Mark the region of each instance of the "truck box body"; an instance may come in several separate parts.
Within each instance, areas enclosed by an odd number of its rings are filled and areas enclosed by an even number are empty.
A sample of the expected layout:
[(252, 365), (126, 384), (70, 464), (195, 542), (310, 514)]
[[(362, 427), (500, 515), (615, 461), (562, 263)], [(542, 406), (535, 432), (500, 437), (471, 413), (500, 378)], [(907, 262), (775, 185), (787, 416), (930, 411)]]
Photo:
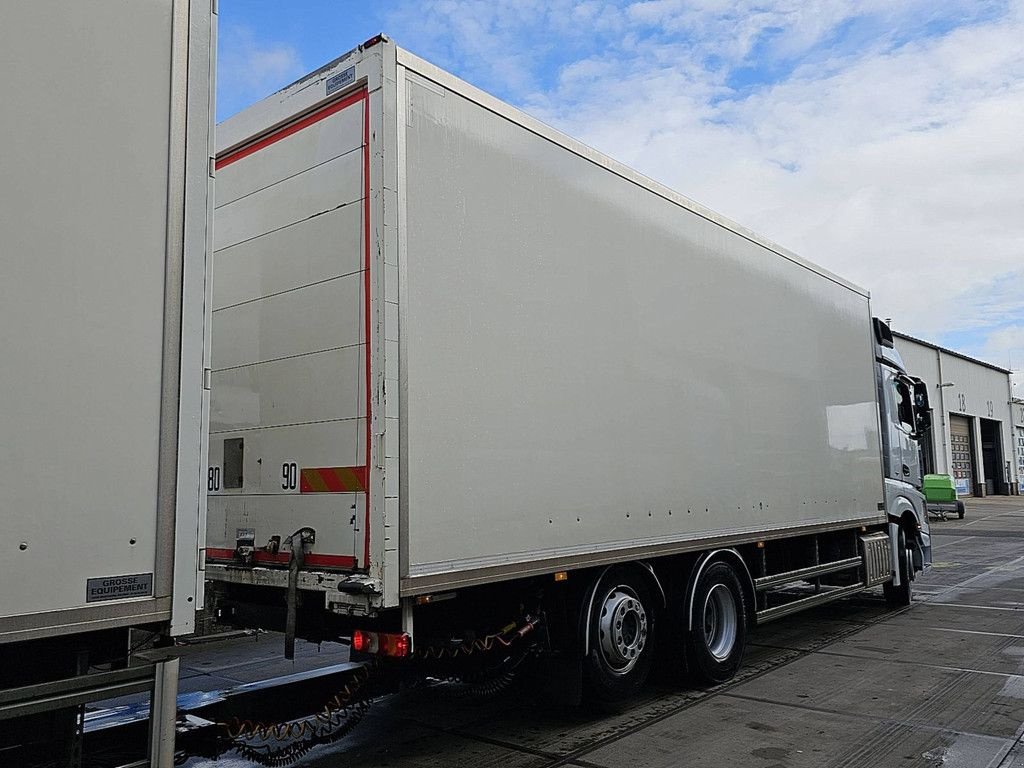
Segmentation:
[(96, 0), (87, 3), (47, 1), (6, 5), (0, 35), (4, 77), (0, 87), (0, 128), (5, 144), (0, 164), (3, 279), (0, 283), (0, 388), (5, 398), (0, 410), (0, 530), (5, 549), (0, 561), (0, 643), (172, 620), (173, 632), (190, 631), (202, 593), (198, 538), (204, 532), (205, 424), (206, 257), (212, 204), (211, 44), (214, 24), (209, 4), (163, 0), (142, 3)]
[[(267, 543), (309, 525), (316, 533), (304, 567), (341, 578), (365, 573), (371, 609), (397, 606), (403, 597), (554, 571), (885, 521), (869, 296), (863, 291), (498, 101), (383, 39), (355, 50), (220, 125), (218, 140), (208, 554), (216, 579), (282, 586), (289, 548)], [(248, 568), (236, 565), (240, 544), (256, 547)], [(353, 605), (351, 595), (327, 592), (326, 602)]]

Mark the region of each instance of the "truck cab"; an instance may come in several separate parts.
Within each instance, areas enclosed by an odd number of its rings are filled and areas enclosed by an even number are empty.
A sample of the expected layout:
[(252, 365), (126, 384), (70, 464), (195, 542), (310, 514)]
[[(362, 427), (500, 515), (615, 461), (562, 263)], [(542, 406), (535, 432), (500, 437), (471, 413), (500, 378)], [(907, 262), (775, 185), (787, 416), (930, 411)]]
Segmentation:
[(896, 576), (891, 589), (904, 592), (909, 603), (909, 583), (904, 583), (916, 573), (931, 564), (931, 545), (923, 492), (920, 453), (921, 442), (931, 427), (931, 416), (926, 385), (922, 380), (909, 375), (894, 344), (892, 333), (887, 323), (876, 317), (873, 322), (876, 375), (881, 423), (882, 458), (885, 506), (888, 515)]

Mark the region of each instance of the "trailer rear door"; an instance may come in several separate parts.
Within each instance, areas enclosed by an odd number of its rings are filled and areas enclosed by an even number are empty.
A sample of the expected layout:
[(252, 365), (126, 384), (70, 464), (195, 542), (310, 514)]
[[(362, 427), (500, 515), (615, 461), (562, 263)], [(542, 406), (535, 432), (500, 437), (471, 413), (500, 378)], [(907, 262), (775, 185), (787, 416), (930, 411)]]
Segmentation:
[(363, 88), (321, 105), (222, 154), (217, 161), (212, 388), (207, 559), (234, 563), (240, 548), (253, 547), (253, 562), (268, 565), (288, 563), (287, 537), (302, 527), (312, 527), (317, 535), (306, 565), (319, 568), (364, 569), (368, 561), (369, 407), (370, 376), (368, 207), (369, 123), (367, 91)]

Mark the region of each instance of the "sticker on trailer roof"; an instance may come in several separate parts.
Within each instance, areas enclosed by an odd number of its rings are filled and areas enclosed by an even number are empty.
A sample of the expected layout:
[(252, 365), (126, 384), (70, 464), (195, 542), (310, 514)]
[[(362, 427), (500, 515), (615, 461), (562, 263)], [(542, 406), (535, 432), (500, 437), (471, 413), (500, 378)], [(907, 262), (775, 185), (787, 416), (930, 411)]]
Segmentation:
[(353, 66), (331, 77), (326, 80), (326, 95), (329, 95), (349, 85), (355, 81), (355, 67)]

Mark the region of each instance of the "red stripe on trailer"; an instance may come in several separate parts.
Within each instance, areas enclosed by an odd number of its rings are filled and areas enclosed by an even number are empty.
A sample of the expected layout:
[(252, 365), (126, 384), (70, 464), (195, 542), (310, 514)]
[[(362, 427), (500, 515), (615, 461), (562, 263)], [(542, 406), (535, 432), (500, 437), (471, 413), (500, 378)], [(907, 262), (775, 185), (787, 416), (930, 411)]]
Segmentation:
[(302, 468), (300, 475), (300, 493), (308, 493), (366, 492), (368, 485), (368, 469), (364, 466), (349, 467)]
[(368, 95), (366, 90), (362, 89), (320, 108), (293, 122), (270, 133), (252, 143), (218, 157), (215, 163), (215, 169), (219, 169), (250, 155), (302, 130), (348, 107), (365, 100)]
[[(305, 556), (304, 561), (306, 565), (318, 567), (351, 568), (356, 567), (356, 560), (353, 556), (310, 553)], [(253, 559), (256, 564), (265, 564), (288, 565), (290, 558), (290, 552), (280, 552), (274, 553), (260, 550), (256, 550), (253, 555)], [(235, 551), (227, 548), (206, 548), (206, 555), (208, 561), (236, 561)]]

